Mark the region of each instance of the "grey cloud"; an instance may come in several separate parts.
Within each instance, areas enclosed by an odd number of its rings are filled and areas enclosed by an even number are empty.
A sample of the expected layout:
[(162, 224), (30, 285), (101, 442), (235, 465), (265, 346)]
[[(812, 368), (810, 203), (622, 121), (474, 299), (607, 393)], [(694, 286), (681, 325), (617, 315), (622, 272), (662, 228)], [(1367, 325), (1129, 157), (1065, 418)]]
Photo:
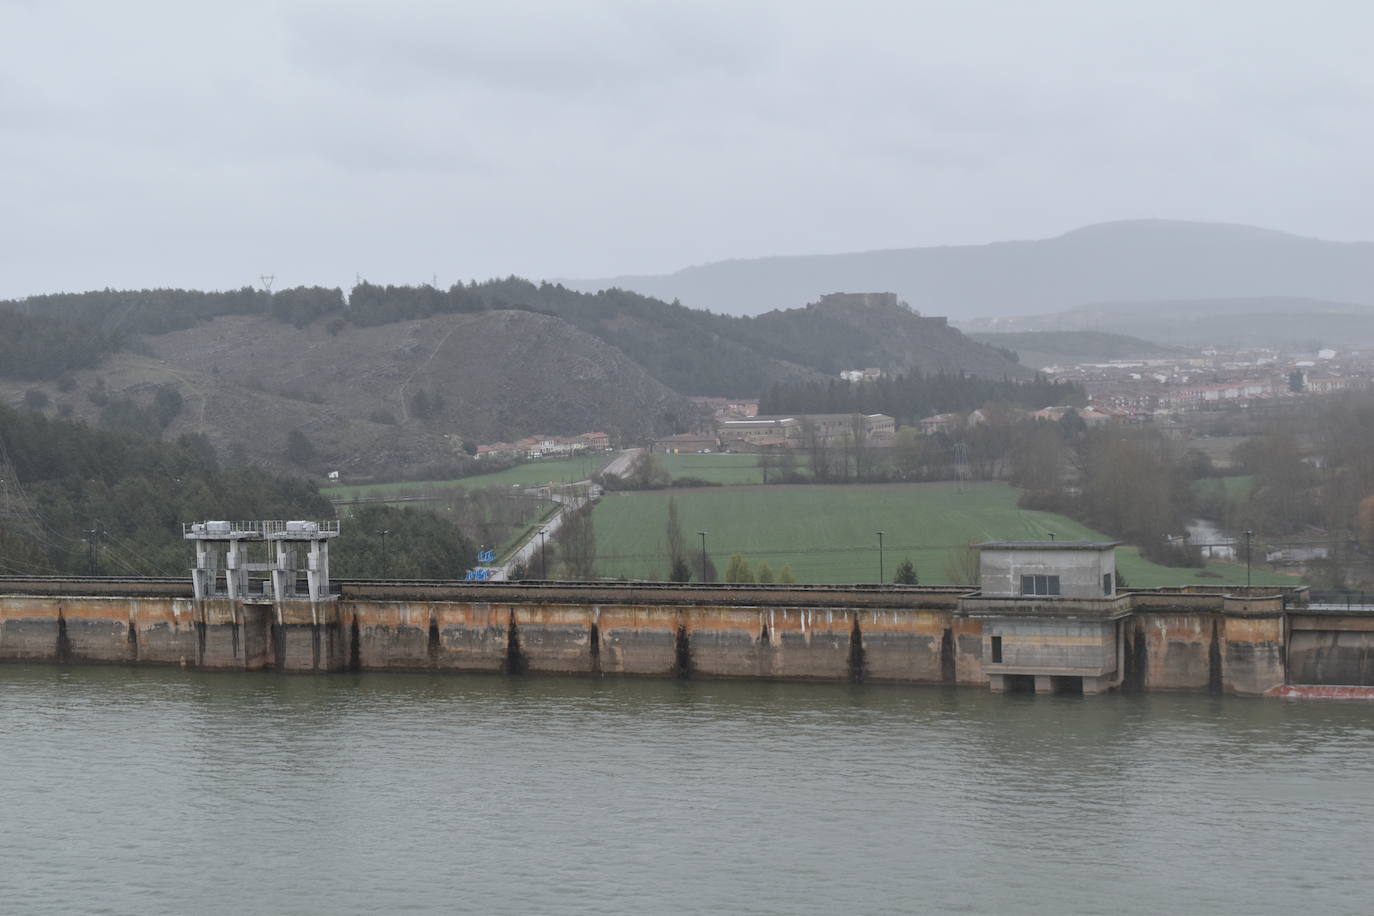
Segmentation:
[(685, 70), (695, 75), (711, 70), (738, 75), (752, 68), (767, 42), (760, 22), (748, 28), (718, 28), (719, 22), (693, 13), (699, 6), (590, 3), (511, 4), (505, 16), (492, 16), (490, 10), (475, 5), (407, 4), (386, 8), (321, 6), (299, 11), (289, 17), (292, 56), (303, 68), (337, 78), (359, 91), (433, 93), (447, 88), (563, 94), (658, 84), (675, 81)]
[(1334, 238), (1374, 238), (1367, 118), (1374, 68), (1364, 49), (1374, 13), (1366, 4), (1317, 0), (1301, 5), (1260, 0), (1005, 3), (992, 0), (685, 3), (245, 0), (223, 7), (160, 1), (0, 3), (0, 208), (0, 296), (105, 285), (235, 285), (267, 269), (302, 282), (348, 283), (357, 271), (382, 282), (519, 273), (537, 277), (661, 272), (716, 259), (1050, 236), (1089, 222), (1151, 216), (1253, 223)]

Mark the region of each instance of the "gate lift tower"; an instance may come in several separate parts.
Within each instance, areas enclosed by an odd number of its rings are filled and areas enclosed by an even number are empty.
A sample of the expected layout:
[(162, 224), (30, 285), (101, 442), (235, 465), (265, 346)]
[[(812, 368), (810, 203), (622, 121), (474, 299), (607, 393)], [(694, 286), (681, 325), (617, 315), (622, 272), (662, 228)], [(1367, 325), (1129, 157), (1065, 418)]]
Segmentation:
[[(314, 521), (296, 520), (231, 521), (216, 520), (183, 524), (183, 538), (196, 542), (196, 564), (192, 571), (195, 598), (199, 599), (221, 597), (233, 600), (306, 598), (316, 602), (329, 595), (328, 541), (339, 534), (339, 520)], [(255, 543), (272, 544), (268, 563), (248, 561), (249, 547)], [(301, 589), (301, 572), (305, 574), (305, 589)]]

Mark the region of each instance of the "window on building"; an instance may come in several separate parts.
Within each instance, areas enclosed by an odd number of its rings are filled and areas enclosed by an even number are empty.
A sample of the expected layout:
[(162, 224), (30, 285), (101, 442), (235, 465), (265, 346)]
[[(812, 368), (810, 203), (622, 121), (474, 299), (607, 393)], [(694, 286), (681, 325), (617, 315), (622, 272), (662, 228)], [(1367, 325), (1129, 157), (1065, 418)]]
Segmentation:
[(1057, 596), (1061, 595), (1060, 582), (1060, 577), (1056, 575), (1023, 575), (1021, 578), (1022, 586), (1021, 590), (1023, 595), (1040, 596)]
[(994, 663), (1002, 663), (1003, 659), (1002, 636), (993, 636), (991, 639), (991, 661)]
[(1104, 595), (1109, 597), (1113, 595), (1113, 576), (1110, 572), (1103, 575), (1103, 591)]

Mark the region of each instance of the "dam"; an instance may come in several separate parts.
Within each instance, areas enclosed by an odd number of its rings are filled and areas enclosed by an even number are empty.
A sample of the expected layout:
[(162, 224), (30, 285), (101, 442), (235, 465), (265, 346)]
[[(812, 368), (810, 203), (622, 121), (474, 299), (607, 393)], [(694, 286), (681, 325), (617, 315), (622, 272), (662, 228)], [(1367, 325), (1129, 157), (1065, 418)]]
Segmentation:
[(1310, 606), (1307, 589), (1234, 586), (1120, 589), (1114, 584), (1114, 543), (992, 542), (982, 545), (982, 581), (979, 587), (867, 585), (763, 585), (627, 582), (491, 582), (328, 579), (327, 541), (337, 530), (278, 528), (233, 533), (274, 546), (276, 562), (240, 565), (237, 543), (221, 552), (198, 549), (196, 574), (186, 579), (0, 577), (0, 661), (161, 665), (217, 670), (323, 673), (343, 671), (433, 671), (966, 685), (995, 691), (1078, 692), (1181, 690), (1261, 696), (1297, 686), (1357, 687), (1374, 685), (1374, 609)]

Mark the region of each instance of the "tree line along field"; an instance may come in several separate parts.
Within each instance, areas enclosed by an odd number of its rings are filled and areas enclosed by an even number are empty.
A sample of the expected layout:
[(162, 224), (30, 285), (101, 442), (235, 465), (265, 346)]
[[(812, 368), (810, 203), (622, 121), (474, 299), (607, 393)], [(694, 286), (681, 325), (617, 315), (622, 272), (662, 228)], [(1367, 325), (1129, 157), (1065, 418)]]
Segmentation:
[(673, 479), (684, 478), (695, 478), (724, 485), (755, 484), (764, 483), (758, 455), (714, 452), (709, 454), (686, 454), (656, 453), (655, 458)]
[(371, 497), (404, 497), (447, 488), (479, 489), (489, 487), (536, 487), (554, 484), (570, 483), (589, 478), (600, 470), (611, 456), (597, 454), (573, 458), (535, 461), (522, 464), (491, 473), (440, 481), (410, 481), (370, 484), (328, 486), (320, 488), (320, 493), (330, 499), (353, 499)]
[[(469, 490), (490, 487), (534, 487), (575, 482), (589, 478), (599, 472), (612, 456), (596, 454), (571, 458), (534, 461), (490, 473), (440, 481), (408, 481), (368, 484), (326, 486), (320, 488), (320, 493), (333, 501), (373, 497), (411, 497), (442, 489), (458, 487)], [(706, 455), (688, 454), (656, 454), (656, 458), (673, 478), (694, 477), (720, 484), (761, 484), (763, 480), (756, 455), (714, 453)]]
[[(889, 582), (898, 563), (909, 557), (916, 565), (921, 584), (949, 583), (946, 566), (952, 554), (968, 543), (994, 539), (1047, 539), (1052, 531), (1061, 540), (1107, 540), (1111, 539), (1059, 514), (1017, 508), (1018, 490), (1004, 483), (934, 483), (855, 485), (746, 486), (607, 493), (593, 512), (598, 570), (600, 576), (651, 579), (666, 578), (665, 531), (668, 498), (676, 499), (689, 552), (700, 553), (699, 531), (706, 530), (708, 555), (722, 574), (732, 553), (742, 553), (755, 567), (765, 559), (775, 572), (789, 563), (799, 583), (854, 583), (879, 581), (878, 531), (884, 531), (884, 578)], [(1142, 559), (1133, 547), (1117, 548), (1118, 570), (1130, 587), (1245, 583), (1245, 565), (1210, 563), (1206, 570), (1167, 567)], [(1255, 567), (1251, 580), (1256, 584), (1293, 584), (1298, 580)]]

